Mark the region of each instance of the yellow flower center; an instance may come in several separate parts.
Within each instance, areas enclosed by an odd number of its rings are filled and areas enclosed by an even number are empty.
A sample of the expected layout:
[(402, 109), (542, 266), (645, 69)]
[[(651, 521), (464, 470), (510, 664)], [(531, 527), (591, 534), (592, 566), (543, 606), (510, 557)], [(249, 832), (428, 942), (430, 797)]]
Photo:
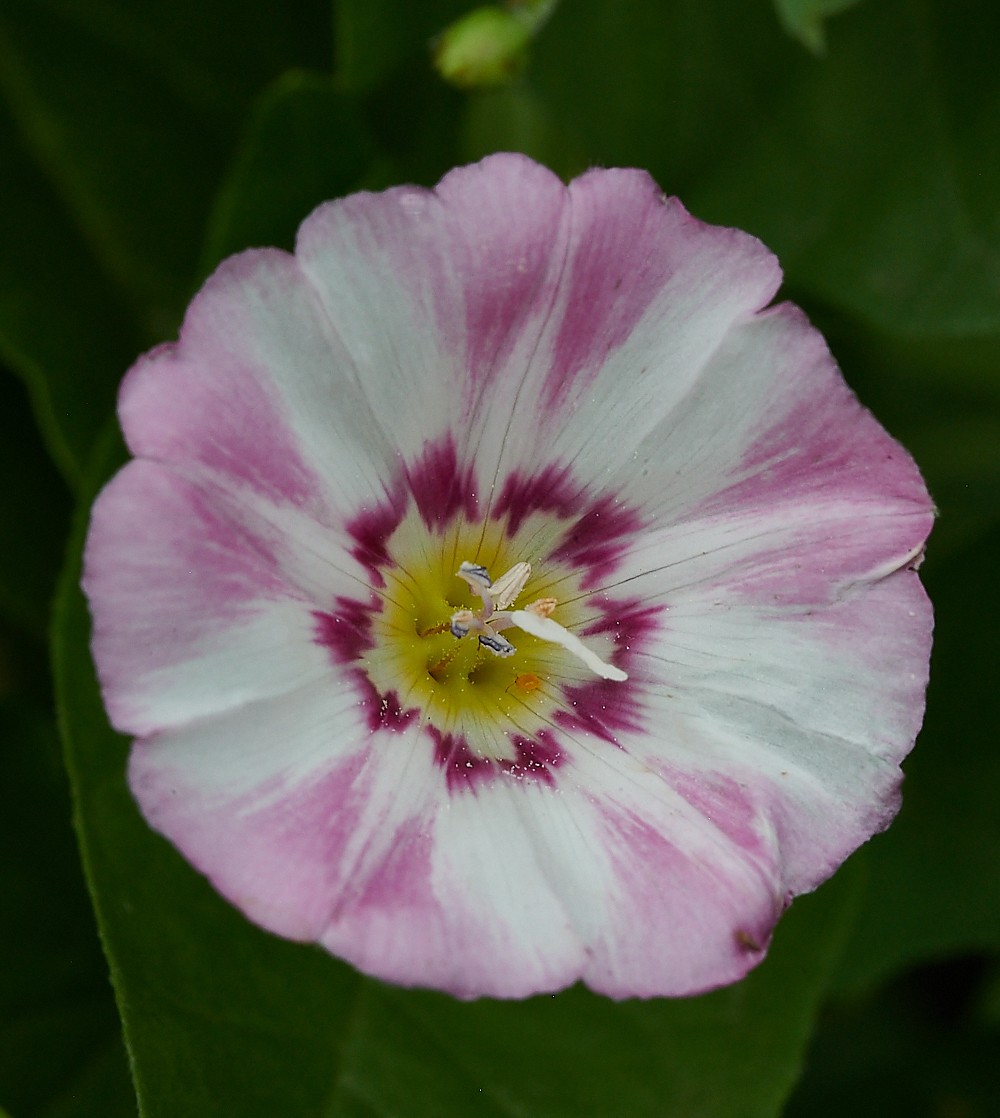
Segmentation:
[[(561, 704), (561, 684), (576, 684), (594, 679), (592, 672), (561, 646), (512, 626), (502, 633), (515, 648), (512, 654), (501, 657), (482, 645), (475, 630), (460, 639), (452, 633), (452, 619), (457, 611), (483, 612), (483, 602), (456, 573), (464, 560), (501, 574), (520, 562), (530, 562), (533, 571), (522, 595), (526, 602), (549, 597), (559, 599), (551, 618), (569, 630), (581, 628), (593, 617), (575, 570), (546, 559), (563, 526), (540, 514), (529, 517), (512, 537), (507, 535), (504, 521), (471, 523), (459, 516), (440, 534), (429, 529), (412, 509), (390, 538), (387, 549), (393, 565), (383, 567), (382, 609), (373, 618), (372, 645), (359, 662), (380, 695), (394, 692), (402, 709), (419, 708), (424, 718), (440, 732), (463, 736), (473, 755), (501, 760), (514, 757), (513, 737), (531, 737), (552, 724), (552, 716)], [(598, 641), (597, 652), (610, 653), (612, 645)]]

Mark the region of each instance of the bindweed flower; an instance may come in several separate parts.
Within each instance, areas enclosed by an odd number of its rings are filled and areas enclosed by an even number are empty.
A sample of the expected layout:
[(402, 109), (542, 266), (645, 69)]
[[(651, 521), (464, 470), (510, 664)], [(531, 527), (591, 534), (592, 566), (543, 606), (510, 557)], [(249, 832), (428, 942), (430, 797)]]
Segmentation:
[(898, 810), (901, 761), (920, 726), (931, 630), (930, 608), (915, 571), (933, 513), (916, 466), (847, 389), (821, 337), (793, 305), (768, 306), (781, 281), (777, 260), (750, 235), (697, 222), (638, 170), (592, 170), (568, 186), (524, 157), (503, 154), (449, 173), (433, 192), (408, 186), (321, 205), (301, 226), (295, 254), (252, 249), (223, 263), (190, 305), (179, 340), (141, 358), (122, 385), (118, 412), (133, 458), (94, 506), (83, 577), (94, 615), (93, 652), (113, 725), (135, 737), (128, 780), (145, 817), (252, 920), (280, 935), (321, 945), (378, 978), (471, 996), (520, 997), (582, 981), (614, 997), (690, 994), (736, 980), (763, 958), (775, 923), (794, 895), (813, 889)]

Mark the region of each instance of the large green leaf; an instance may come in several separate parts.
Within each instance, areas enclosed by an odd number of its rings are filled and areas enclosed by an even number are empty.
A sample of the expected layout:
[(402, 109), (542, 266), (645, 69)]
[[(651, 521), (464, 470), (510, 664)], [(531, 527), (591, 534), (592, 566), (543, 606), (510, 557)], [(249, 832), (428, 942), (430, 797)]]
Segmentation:
[[(814, 896), (798, 900), (780, 926), (768, 960), (740, 985), (692, 1000), (615, 1003), (579, 988), (523, 1002), (458, 1002), (442, 994), (396, 990), (365, 978), (314, 948), (283, 942), (252, 927), (142, 821), (124, 783), (127, 742), (107, 727), (87, 649), (89, 618), (78, 586), (79, 552), (86, 521), (85, 507), (78, 519), (73, 555), (64, 573), (55, 622), (54, 656), (62, 726), (84, 860), (115, 982), (144, 1116), (209, 1118), (213, 1115), (352, 1116), (460, 1116), (478, 1114), (650, 1116), (673, 1112), (722, 1118), (775, 1115), (795, 1079), (814, 1013), (855, 911), (860, 868), (852, 865)], [(99, 478), (123, 455), (119, 444), (109, 441)]]
[(336, 6), (337, 80), (340, 87), (351, 94), (365, 94), (364, 110), (382, 156), (390, 161), (381, 179), (371, 181), (374, 188), (406, 180), (431, 187), (454, 164), (462, 160), (459, 130), (464, 97), (441, 80), (431, 67), (431, 38), (474, 5), (464, 0), (434, 0), (416, 5), (405, 0), (340, 0)]
[(295, 70), (282, 77), (263, 93), (255, 106), (245, 135), (225, 184), (215, 204), (202, 259), (202, 273), (207, 274), (223, 257), (251, 246), (271, 245), (291, 250), (294, 246), (296, 229), (304, 217), (322, 201), (345, 194), (360, 184), (373, 159), (373, 147), (356, 106), (339, 92), (331, 78)]
[[(282, 13), (287, 6), (188, 3), (110, 4), (99, 9), (85, 3), (8, 0), (0, 18), (0, 82), (24, 135), (107, 270), (143, 310), (145, 326), (156, 335), (169, 334), (189, 295), (210, 204), (226, 166), (250, 97), (268, 80), (296, 63), (324, 63), (329, 49), (327, 20), (272, 18), (266, 12)], [(316, 11), (316, 4), (288, 8), (289, 14)]]
[(32, 0), (35, 7), (46, 15), (82, 29), (143, 69), (155, 72), (183, 101), (236, 128), (242, 125), (248, 105), (266, 84), (288, 68), (297, 65), (327, 69), (333, 59), (331, 5), (325, 0), (283, 0), (282, 4), (249, 3), (245, 0), (214, 0), (209, 4), (186, 0), (47, 0)]
[(982, 958), (961, 958), (919, 969), (864, 997), (830, 1005), (811, 1046), (808, 1069), (786, 1109), (786, 1118), (966, 1118), (988, 1118), (1000, 1112), (1000, 1027), (983, 1022), (975, 1010), (985, 966)]
[(668, 193), (676, 193), (689, 204), (692, 186), (724, 162), (730, 149), (765, 126), (799, 77), (816, 66), (806, 53), (783, 33), (769, 5), (758, 0), (626, 0), (612, 5), (599, 0), (578, 0), (561, 4), (534, 44), (528, 78), (557, 124), (579, 148), (588, 163), (645, 167)]
[(50, 601), (62, 561), (72, 504), (69, 493), (47, 455), (37, 433), (24, 386), (0, 364), (0, 615), (32, 635), (42, 645), (47, 636)]
[(0, 1100), (22, 1118), (118, 1118), (136, 1110), (105, 960), (101, 952), (71, 829), (68, 787), (60, 758), (44, 644), (50, 603), (62, 560), (71, 511), (70, 496), (47, 456), (35, 428), (24, 387), (6, 369), (0, 368), (0, 774), (0, 893), (3, 915), (0, 927)]
[(112, 404), (115, 386), (139, 346), (130, 319), (54, 194), (22, 146), (4, 106), (0, 105), (0, 302), (0, 359), (26, 382), (47, 447), (71, 487), (77, 487), (94, 440)]
[(0, 765), (5, 776), (0, 786), (0, 878), (5, 914), (0, 926), (0, 1098), (19, 1118), (126, 1118), (136, 1110), (116, 1008), (82, 878), (69, 819), (69, 802), (53, 716), (16, 697), (0, 700)]

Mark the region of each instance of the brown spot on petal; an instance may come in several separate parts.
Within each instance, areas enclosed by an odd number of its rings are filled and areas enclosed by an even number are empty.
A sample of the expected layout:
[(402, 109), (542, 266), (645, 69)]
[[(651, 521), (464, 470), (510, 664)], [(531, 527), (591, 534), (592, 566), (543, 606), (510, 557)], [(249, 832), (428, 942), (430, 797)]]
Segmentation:
[(762, 949), (751, 934), (741, 929), (737, 929), (733, 935), (739, 947), (745, 950), (754, 952), (758, 952)]

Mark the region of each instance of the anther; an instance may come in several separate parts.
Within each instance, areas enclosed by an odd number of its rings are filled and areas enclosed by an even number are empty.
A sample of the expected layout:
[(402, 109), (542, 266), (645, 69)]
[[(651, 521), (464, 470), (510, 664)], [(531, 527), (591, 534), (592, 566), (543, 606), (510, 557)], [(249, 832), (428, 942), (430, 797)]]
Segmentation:
[(492, 599), (497, 610), (504, 610), (519, 596), (531, 574), (531, 565), (522, 561), (511, 568), (489, 588), (489, 594)]
[[(456, 638), (460, 639), (467, 635), (472, 628), (475, 627), (478, 620), (471, 610), (465, 609), (455, 611), (450, 620), (450, 631)], [(478, 627), (482, 629), (482, 622), (480, 621)]]
[(525, 611), (533, 614), (541, 618), (547, 618), (551, 616), (558, 603), (557, 599), (553, 597), (539, 599), (525, 607)]
[(495, 654), (501, 657), (508, 657), (512, 655), (516, 652), (516, 648), (506, 638), (490, 631), (487, 626), (487, 631), (479, 635), (479, 641), (480, 645), (487, 648)]

